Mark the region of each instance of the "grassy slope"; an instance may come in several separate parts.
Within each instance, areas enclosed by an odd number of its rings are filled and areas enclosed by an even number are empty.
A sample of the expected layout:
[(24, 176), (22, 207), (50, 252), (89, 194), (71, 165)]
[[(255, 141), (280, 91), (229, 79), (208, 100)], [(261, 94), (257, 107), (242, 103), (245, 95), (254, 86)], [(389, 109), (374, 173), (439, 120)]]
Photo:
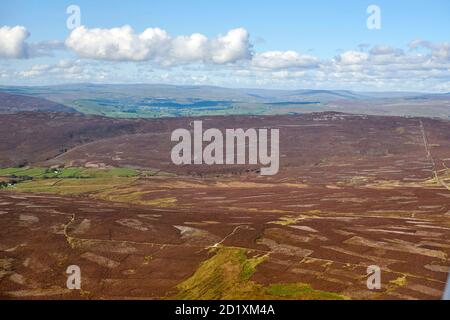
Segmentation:
[(0, 177), (6, 182), (14, 176), (19, 177), (28, 177), (33, 179), (31, 180), (22, 181), (12, 186), (7, 187), (6, 190), (10, 191), (25, 192), (50, 193), (68, 195), (75, 195), (88, 194), (92, 197), (98, 199), (159, 207), (171, 207), (176, 205), (176, 198), (167, 197), (161, 198), (144, 200), (143, 197), (147, 193), (132, 185), (140, 177), (147, 177), (155, 174), (149, 170), (144, 171), (125, 168), (94, 169), (76, 168), (53, 169), (43, 168), (5, 168), (0, 170)]
[(6, 190), (22, 192), (34, 192), (64, 194), (80, 194), (104, 191), (119, 186), (128, 184), (136, 180), (138, 176), (150, 174), (147, 172), (141, 172), (133, 169), (123, 168), (99, 169), (69, 168), (60, 169), (38, 168), (5, 168), (0, 170), (0, 176), (4, 179), (16, 177), (28, 177), (33, 179), (21, 182), (7, 188)]
[(264, 286), (251, 281), (251, 277), (256, 270), (257, 266), (265, 260), (266, 256), (258, 256), (251, 258), (247, 257), (245, 249), (224, 247), (216, 249), (214, 256), (203, 262), (192, 276), (177, 286), (179, 293), (171, 298), (191, 300), (226, 299), (236, 300), (243, 299), (298, 299), (305, 300), (316, 299), (325, 300), (329, 299), (334, 300), (346, 299), (346, 297), (333, 293), (315, 290), (306, 284), (273, 284), (268, 286)]
[(9, 187), (8, 190), (20, 192), (32, 192), (45, 193), (66, 194), (77, 195), (82, 194), (102, 191), (108, 188), (112, 188), (133, 182), (136, 178), (122, 177), (110, 177), (106, 178), (66, 179), (50, 179), (30, 181), (20, 183), (12, 187)]
[(27, 176), (36, 179), (66, 178), (96, 178), (119, 177), (135, 177), (142, 173), (134, 169), (124, 168), (96, 169), (72, 168), (55, 169), (34, 167), (35, 168), (6, 168), (0, 169), (0, 176)]

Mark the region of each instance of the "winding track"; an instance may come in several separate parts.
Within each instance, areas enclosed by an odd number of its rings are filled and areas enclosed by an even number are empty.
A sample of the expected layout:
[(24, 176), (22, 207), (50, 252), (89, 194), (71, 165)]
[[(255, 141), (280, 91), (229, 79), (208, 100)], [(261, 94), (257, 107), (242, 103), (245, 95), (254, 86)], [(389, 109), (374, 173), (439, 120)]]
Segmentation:
[(430, 162), (431, 163), (434, 176), (438, 184), (442, 185), (444, 187), (448, 190), (450, 191), (450, 186), (448, 186), (445, 182), (440, 179), (438, 174), (437, 171), (435, 162), (428, 144), (428, 141), (424, 126), (422, 120), (420, 120), (420, 128), (425, 149), (427, 157), (427, 158)]

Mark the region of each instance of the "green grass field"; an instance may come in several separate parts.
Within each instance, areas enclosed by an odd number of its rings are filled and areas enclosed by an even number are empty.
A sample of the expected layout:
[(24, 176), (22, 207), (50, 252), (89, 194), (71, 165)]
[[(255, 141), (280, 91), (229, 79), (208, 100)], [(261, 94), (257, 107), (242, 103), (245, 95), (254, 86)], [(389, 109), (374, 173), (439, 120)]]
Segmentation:
[[(152, 176), (154, 173), (150, 171), (143, 171), (127, 168), (94, 169), (90, 168), (60, 168), (56, 169), (52, 168), (4, 168), (0, 170), (0, 177), (4, 182), (13, 181), (12, 185), (8, 186), (4, 186), (4, 189), (11, 191), (24, 192), (33, 192), (63, 194), (81, 194), (97, 192), (104, 192), (120, 185), (126, 185), (131, 183), (141, 176)], [(22, 181), (16, 179), (26, 177)]]
[(113, 188), (131, 183), (136, 180), (135, 178), (129, 177), (104, 177), (102, 178), (69, 179), (45, 179), (28, 181), (22, 182), (7, 188), (8, 191), (25, 192), (48, 193), (70, 195), (77, 195), (103, 191)]
[(33, 168), (6, 168), (0, 169), (0, 177), (30, 177), (34, 179), (70, 178), (78, 179), (85, 178), (97, 178), (120, 177), (136, 177), (142, 175), (149, 176), (155, 174), (148, 170), (137, 170), (129, 168), (109, 168), (105, 169), (83, 168), (47, 168), (35, 167)]

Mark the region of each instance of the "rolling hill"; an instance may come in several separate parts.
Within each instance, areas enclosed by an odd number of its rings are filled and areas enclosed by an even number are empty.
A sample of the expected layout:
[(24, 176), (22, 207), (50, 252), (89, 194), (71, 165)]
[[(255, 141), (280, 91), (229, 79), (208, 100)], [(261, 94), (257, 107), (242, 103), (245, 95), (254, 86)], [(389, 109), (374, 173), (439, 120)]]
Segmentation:
[(22, 95), (0, 92), (0, 113), (12, 113), (32, 111), (45, 112), (67, 112), (71, 113), (78, 112), (74, 108), (66, 106), (62, 104), (55, 102), (39, 97), (30, 96)]

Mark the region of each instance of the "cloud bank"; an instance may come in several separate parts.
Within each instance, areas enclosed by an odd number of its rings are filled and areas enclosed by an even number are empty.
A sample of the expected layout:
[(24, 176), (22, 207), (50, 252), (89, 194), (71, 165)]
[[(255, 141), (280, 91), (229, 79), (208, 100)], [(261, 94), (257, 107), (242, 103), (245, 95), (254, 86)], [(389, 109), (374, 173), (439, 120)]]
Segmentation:
[[(365, 44), (338, 54), (330, 58), (319, 57), (292, 50), (282, 51), (277, 50), (254, 52), (249, 33), (245, 28), (236, 28), (215, 37), (210, 38), (200, 33), (173, 36), (161, 28), (148, 28), (138, 34), (128, 25), (107, 29), (79, 27), (73, 30), (65, 41), (44, 41), (36, 43), (27, 43), (30, 34), (24, 26), (0, 26), (0, 61), (6, 59), (28, 59), (54, 55), (56, 50), (65, 50), (66, 57), (56, 64), (38, 63), (30, 67), (19, 66), (18, 70), (1, 69), (0, 79), (43, 79), (72, 79), (87, 81), (126, 82), (159, 82), (193, 84), (211, 84), (227, 86), (251, 86), (287, 88), (303, 87), (316, 88), (337, 88), (361, 90), (399, 90), (450, 91), (450, 42), (436, 43), (424, 40), (413, 40), (401, 49), (385, 44), (370, 45)], [(130, 64), (120, 62), (135, 62)]]
[(116, 61), (147, 61), (152, 60), (164, 65), (170, 65), (183, 63), (198, 62), (217, 64), (226, 64), (249, 59), (252, 55), (248, 32), (242, 28), (234, 29), (213, 39), (209, 39), (200, 33), (195, 33), (191, 35), (172, 37), (164, 30), (157, 28), (149, 28), (138, 34), (128, 25), (117, 28), (107, 29), (89, 29), (82, 26), (73, 30), (65, 43), (67, 47), (73, 50), (79, 57), (99, 60)]

